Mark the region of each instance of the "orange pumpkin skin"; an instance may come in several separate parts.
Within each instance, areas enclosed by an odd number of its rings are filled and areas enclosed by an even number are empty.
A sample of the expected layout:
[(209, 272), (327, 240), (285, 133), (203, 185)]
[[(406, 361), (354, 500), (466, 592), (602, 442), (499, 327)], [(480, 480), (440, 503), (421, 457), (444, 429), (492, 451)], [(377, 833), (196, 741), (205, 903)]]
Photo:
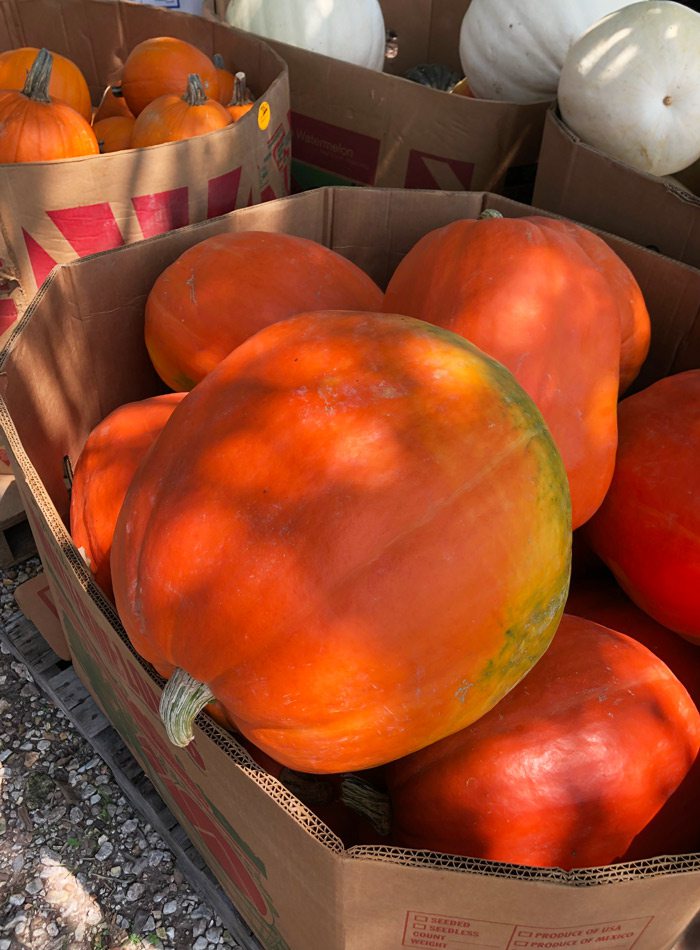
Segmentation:
[[(71, 60), (57, 53), (52, 53), (53, 63), (48, 91), (50, 97), (65, 102), (81, 114), (90, 123), (92, 112), (91, 98), (87, 82), (79, 67)], [(33, 47), (23, 47), (0, 53), (0, 90), (22, 90), (29, 71), (40, 49)]]
[(189, 77), (187, 90), (184, 96), (166, 94), (149, 103), (139, 114), (134, 123), (131, 136), (131, 148), (145, 147), (177, 141), (219, 130), (231, 124), (233, 120), (225, 107), (215, 100), (207, 97), (203, 94), (201, 85), (197, 86), (195, 80), (199, 81), (199, 77), (195, 74)]
[(91, 431), (75, 466), (70, 505), (70, 521), (71, 535), (76, 546), (82, 549), (97, 583), (109, 598), (113, 599), (110, 565), (110, 557), (115, 523), (125, 495), (136, 469), (185, 393), (169, 393), (123, 405), (109, 414)]
[(403, 316), (324, 311), (302, 314), (264, 328), (232, 352), (182, 402), (134, 478), (117, 523), (111, 559), (117, 611), (136, 650), (174, 683), (176, 667), (208, 686), (242, 734), (283, 765), (308, 773), (336, 772), (374, 767), (437, 739), (482, 715), (534, 665), (554, 634), (566, 594), (570, 562), (570, 517), (566, 480), (561, 461), (537, 410), (508, 372), (459, 337)]
[(216, 69), (218, 81), (218, 94), (217, 98), (220, 103), (224, 105), (228, 104), (233, 94), (235, 81), (234, 73), (227, 69), (222, 56), (218, 53), (213, 55), (213, 62)]
[(93, 130), (98, 141), (101, 153), (108, 153), (129, 148), (135, 120), (129, 116), (111, 116), (93, 123)]
[(626, 391), (638, 374), (648, 354), (651, 335), (651, 322), (644, 298), (635, 277), (619, 256), (600, 238), (591, 231), (569, 221), (553, 219), (549, 223), (549, 227), (569, 236), (583, 248), (593, 264), (607, 280), (619, 304), (621, 335), (620, 368), (620, 393)]
[(63, 102), (50, 99), (47, 93), (51, 68), (51, 58), (44, 59), (41, 50), (29, 73), (23, 91), (7, 90), (0, 91), (0, 163), (34, 162), (75, 157), (99, 153), (99, 147), (91, 126), (75, 109)]
[(206, 54), (191, 44), (181, 39), (165, 36), (146, 39), (133, 48), (123, 65), (121, 86), (123, 95), (129, 108), (134, 116), (138, 116), (148, 104), (166, 94), (181, 96), (190, 74), (199, 74), (206, 94), (209, 98), (217, 100), (219, 89), (216, 67)]
[(613, 480), (601, 509), (585, 528), (584, 534), (593, 550), (609, 567), (620, 585), (637, 605), (660, 623), (696, 643), (700, 643), (700, 416), (700, 370), (691, 370), (659, 380), (643, 390), (622, 400), (619, 406), (619, 446)]
[[(625, 634), (640, 642), (665, 663), (685, 687), (696, 706), (700, 708), (700, 651), (696, 646), (655, 621), (627, 597), (606, 569), (602, 568), (597, 574), (573, 580), (566, 605), (566, 612), (598, 623)], [(700, 849), (700, 817), (697, 806), (700, 796), (700, 756), (689, 773), (663, 807), (634, 840), (621, 859), (630, 861), (667, 853), (697, 853)]]
[(404, 313), (433, 322), (462, 335), (509, 368), (540, 409), (562, 454), (570, 482), (574, 528), (586, 521), (600, 505), (612, 477), (616, 440), (616, 408), (619, 385), (621, 315), (628, 299), (611, 286), (599, 263), (586, 251), (594, 236), (577, 226), (537, 216), (517, 219), (460, 220), (423, 236), (398, 266), (388, 286), (384, 306), (386, 311)]
[(162, 379), (173, 389), (190, 389), (236, 347), (264, 326), (309, 309), (346, 309), (375, 311), (381, 308), (382, 292), (370, 277), (346, 258), (314, 241), (281, 233), (248, 231), (214, 236), (187, 250), (158, 277), (148, 297), (145, 314), (145, 341), (152, 362)]
[(120, 83), (115, 83), (107, 86), (104, 91), (100, 102), (95, 112), (93, 119), (93, 125), (102, 120), (107, 118), (118, 117), (127, 117), (134, 118), (132, 113), (127, 104), (122, 92)]
[(546, 654), (524, 680), (489, 713), (468, 728), (385, 768), (392, 813), (392, 840), (403, 846), (526, 865), (571, 868), (607, 865), (620, 858), (688, 774), (700, 748), (700, 714), (683, 686), (660, 660), (630, 637), (566, 613)]

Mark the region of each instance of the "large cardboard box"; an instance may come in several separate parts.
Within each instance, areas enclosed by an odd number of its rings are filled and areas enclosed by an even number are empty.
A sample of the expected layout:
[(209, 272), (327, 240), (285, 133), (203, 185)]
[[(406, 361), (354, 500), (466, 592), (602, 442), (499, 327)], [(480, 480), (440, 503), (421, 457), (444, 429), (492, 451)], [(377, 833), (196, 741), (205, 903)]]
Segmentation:
[(70, 660), (70, 653), (57, 610), (54, 604), (48, 582), (44, 574), (40, 573), (16, 588), (14, 597), (17, 605), (24, 615), (28, 619), (36, 626), (44, 639), (58, 657), (64, 660)]
[[(397, 57), (386, 62), (383, 74), (278, 42), (270, 42), (289, 66), (292, 116), (292, 175), (294, 190), (341, 184), (452, 190), (489, 190), (527, 201), (531, 195), (547, 102), (522, 104), (481, 100), (455, 96), (400, 78), (406, 69), (419, 63), (442, 63), (461, 74), (458, 50), (459, 27), (470, 0), (380, 0), (387, 31), (396, 34)], [(223, 19), (229, 0), (214, 0), (216, 13)]]
[[(700, 855), (684, 855), (571, 873), (376, 846), (344, 849), (339, 839), (277, 781), (250, 761), (235, 740), (204, 715), (197, 720), (195, 740), (184, 750), (168, 744), (158, 714), (162, 681), (132, 650), (116, 615), (95, 585), (67, 530), (68, 499), (63, 477), (63, 456), (77, 457), (91, 428), (117, 405), (162, 391), (143, 344), (144, 301), (157, 275), (186, 248), (210, 235), (241, 229), (281, 230), (321, 241), (356, 262), (382, 284), (415, 241), (426, 231), (460, 217), (475, 217), (485, 205), (517, 217), (532, 212), (528, 207), (489, 194), (334, 188), (321, 189), (241, 211), (55, 269), (0, 354), (0, 421), (77, 673), (111, 720), (264, 946), (278, 950), (400, 950), (404, 948), (527, 950), (604, 947), (627, 950), (668, 950), (700, 908)], [(647, 297), (654, 325), (653, 350), (642, 377), (648, 380), (700, 362), (700, 272), (611, 237), (610, 242), (633, 269)]]
[(700, 162), (675, 176), (658, 177), (640, 172), (584, 143), (565, 125), (554, 106), (547, 113), (535, 182), (533, 201), (535, 205), (613, 233), (695, 267), (700, 267)]
[(115, 81), (130, 50), (146, 37), (168, 35), (184, 38), (210, 55), (219, 51), (226, 64), (244, 70), (258, 99), (253, 116), (220, 131), (184, 141), (147, 148), (57, 161), (0, 165), (0, 335), (14, 321), (54, 265), (120, 245), (289, 193), (290, 138), (288, 73), (285, 64), (268, 45), (250, 35), (227, 28), (213, 20), (148, 5), (97, 0), (0, 0), (0, 51), (20, 46), (45, 46), (72, 59), (84, 72), (95, 104), (108, 83)]

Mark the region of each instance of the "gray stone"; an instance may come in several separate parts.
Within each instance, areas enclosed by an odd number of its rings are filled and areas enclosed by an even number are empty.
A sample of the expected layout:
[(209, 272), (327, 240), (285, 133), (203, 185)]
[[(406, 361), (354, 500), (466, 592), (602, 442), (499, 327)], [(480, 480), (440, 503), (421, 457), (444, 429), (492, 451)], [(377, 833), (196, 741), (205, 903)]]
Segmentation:
[(171, 914), (176, 912), (178, 907), (177, 901), (171, 900), (164, 904), (163, 909), (163, 914)]
[(114, 850), (114, 845), (108, 840), (102, 843), (94, 856), (97, 861), (104, 861), (110, 857)]
[(129, 887), (126, 893), (126, 900), (134, 902), (143, 896), (146, 887), (141, 882), (134, 882)]

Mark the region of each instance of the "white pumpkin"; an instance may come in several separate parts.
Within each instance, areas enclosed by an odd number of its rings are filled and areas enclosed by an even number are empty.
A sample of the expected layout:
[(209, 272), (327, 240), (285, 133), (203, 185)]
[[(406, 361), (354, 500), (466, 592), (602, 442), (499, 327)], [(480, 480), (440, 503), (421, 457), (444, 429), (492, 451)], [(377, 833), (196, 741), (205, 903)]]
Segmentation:
[(461, 23), (459, 50), (462, 68), (474, 94), (478, 98), (513, 101), (521, 103), (554, 99), (563, 62), (571, 44), (593, 23), (603, 16), (625, 5), (624, 0), (511, 0), (472, 0)]
[(386, 41), (385, 23), (378, 0), (230, 0), (226, 13), (226, 19), (229, 24), (242, 30), (372, 69), (383, 70)]
[(596, 23), (573, 45), (564, 63), (558, 90), (559, 107), (563, 120), (584, 142), (641, 171), (655, 175), (670, 175), (687, 167), (700, 157), (700, 14), (673, 0), (645, 0), (626, 7)]

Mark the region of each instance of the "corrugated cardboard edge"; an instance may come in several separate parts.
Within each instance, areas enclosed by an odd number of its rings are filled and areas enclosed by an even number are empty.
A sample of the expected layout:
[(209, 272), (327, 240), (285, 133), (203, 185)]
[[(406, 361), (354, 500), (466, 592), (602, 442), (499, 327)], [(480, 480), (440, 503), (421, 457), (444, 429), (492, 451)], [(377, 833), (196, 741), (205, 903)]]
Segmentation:
[[(534, 189), (533, 205), (620, 236), (694, 267), (700, 267), (700, 195), (693, 194), (683, 182), (670, 177), (657, 177), (637, 171), (584, 143), (563, 121), (553, 105), (546, 115)], [(694, 167), (685, 171), (689, 182), (696, 171)]]

